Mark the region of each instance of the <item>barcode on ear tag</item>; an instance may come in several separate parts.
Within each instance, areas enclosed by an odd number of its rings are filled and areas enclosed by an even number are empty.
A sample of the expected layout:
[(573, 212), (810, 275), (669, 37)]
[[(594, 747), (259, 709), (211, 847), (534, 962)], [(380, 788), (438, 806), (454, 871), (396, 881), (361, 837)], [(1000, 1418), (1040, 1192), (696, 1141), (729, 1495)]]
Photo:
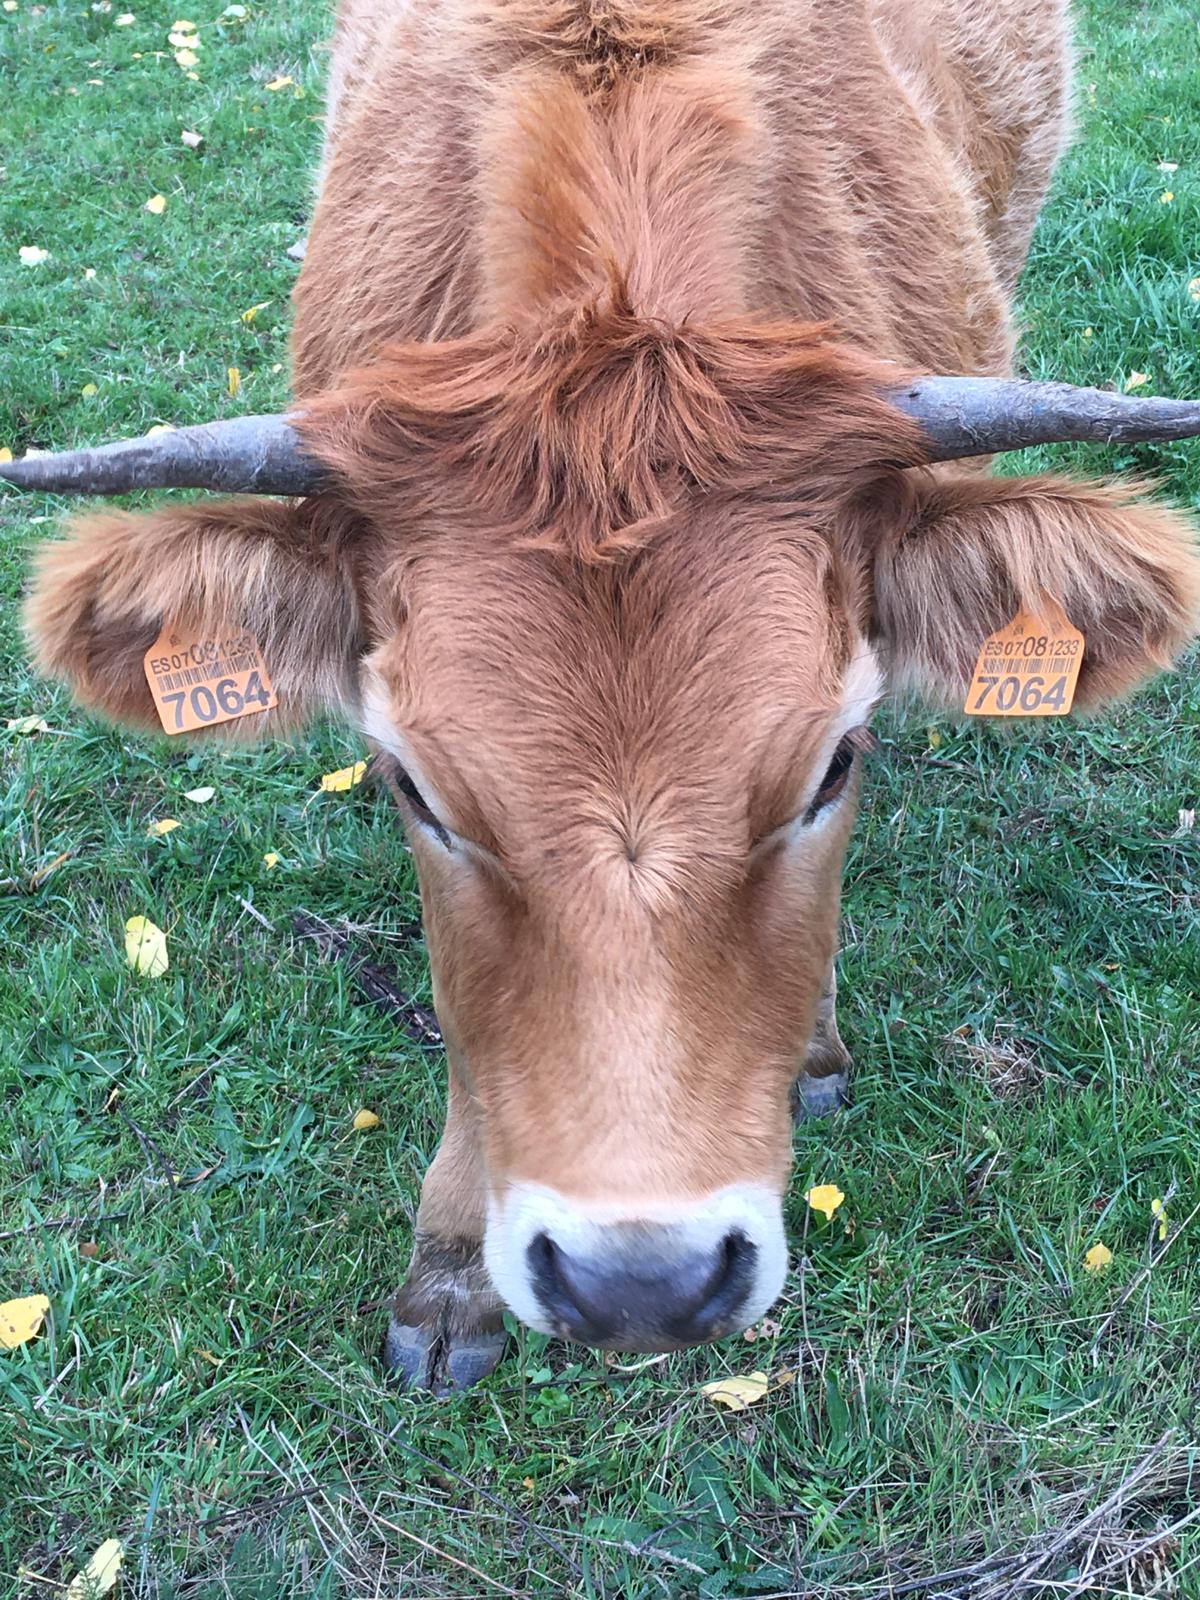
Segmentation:
[(172, 735), (205, 729), (264, 711), (278, 705), (256, 636), (245, 631), (216, 635), (197, 633), (194, 628), (167, 624), (145, 655), (144, 664), (148, 684), (165, 733)]
[(1084, 635), (1072, 626), (1060, 606), (1046, 598), (1036, 614), (1022, 610), (1007, 625), (990, 636), (982, 646), (969, 687), (964, 709), (967, 715), (1002, 717), (1064, 716), (1071, 710), (1084, 652)]

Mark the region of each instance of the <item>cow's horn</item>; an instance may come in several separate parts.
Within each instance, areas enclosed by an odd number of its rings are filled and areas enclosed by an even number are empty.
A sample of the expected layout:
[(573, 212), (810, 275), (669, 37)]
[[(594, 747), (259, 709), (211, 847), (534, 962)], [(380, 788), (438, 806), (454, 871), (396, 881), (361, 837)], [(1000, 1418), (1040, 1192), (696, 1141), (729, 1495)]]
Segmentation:
[(143, 437), (94, 448), (58, 453), (36, 454), (0, 464), (0, 479), (24, 488), (58, 493), (117, 494), (139, 489), (170, 487), (291, 496), (311, 493), (327, 480), (327, 472), (303, 452), (298, 433), (285, 416), (259, 415), (153, 432)]
[(1050, 443), (1079, 441), (1116, 442), (1166, 441), (1200, 435), (1200, 401), (1144, 398), (1066, 384), (969, 377), (929, 377), (886, 391), (888, 401), (920, 425), (929, 443), (928, 460), (939, 461), (994, 453)]

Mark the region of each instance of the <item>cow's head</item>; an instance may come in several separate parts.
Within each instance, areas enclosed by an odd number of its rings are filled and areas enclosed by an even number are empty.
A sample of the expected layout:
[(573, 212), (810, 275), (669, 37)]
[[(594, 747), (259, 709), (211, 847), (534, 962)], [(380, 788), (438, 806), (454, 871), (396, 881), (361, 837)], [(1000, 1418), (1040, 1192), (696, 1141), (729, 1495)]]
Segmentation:
[[(981, 640), (1021, 608), (1056, 600), (1088, 641), (1075, 704), (1085, 709), (1126, 690), (1172, 657), (1196, 627), (1200, 570), (1184, 520), (1118, 486), (928, 473), (929, 431), (879, 394), (884, 375), (809, 327), (661, 328), (611, 310), (535, 334), (501, 330), (449, 345), (398, 350), (296, 419), (305, 452), (322, 470), (322, 490), (296, 502), (240, 501), (86, 518), (40, 555), (28, 620), (38, 659), (88, 706), (126, 723), (154, 724), (142, 656), (167, 621), (256, 633), (281, 698), (263, 724), (293, 723), (319, 704), (345, 709), (389, 756), (419, 871), (438, 1008), (457, 1084), (476, 1106), (487, 1174), (486, 1262), (502, 1297), (529, 1324), (597, 1341), (659, 1349), (729, 1333), (759, 1315), (779, 1292), (786, 1262), (780, 1208), (790, 1160), (789, 1088), (806, 1048), (835, 947), (840, 873), (870, 716), (887, 682), (960, 704)], [(956, 412), (954, 426), (979, 449), (989, 438)]]

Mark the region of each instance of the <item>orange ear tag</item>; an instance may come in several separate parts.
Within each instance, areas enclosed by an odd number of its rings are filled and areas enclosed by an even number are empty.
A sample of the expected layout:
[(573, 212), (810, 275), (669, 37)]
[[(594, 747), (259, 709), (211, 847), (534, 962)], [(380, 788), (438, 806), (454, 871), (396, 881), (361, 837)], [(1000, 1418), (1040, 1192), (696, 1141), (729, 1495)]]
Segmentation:
[(246, 631), (225, 636), (200, 634), (189, 628), (167, 624), (145, 655), (144, 665), (147, 679), (164, 731), (171, 735), (208, 728), (270, 709), (278, 704), (256, 637)]
[(1084, 635), (1072, 626), (1059, 604), (1045, 597), (1038, 615), (1021, 610), (1006, 627), (996, 631), (983, 644), (969, 688), (964, 711), (973, 716), (1019, 717), (1062, 716), (1071, 710), (1084, 652)]

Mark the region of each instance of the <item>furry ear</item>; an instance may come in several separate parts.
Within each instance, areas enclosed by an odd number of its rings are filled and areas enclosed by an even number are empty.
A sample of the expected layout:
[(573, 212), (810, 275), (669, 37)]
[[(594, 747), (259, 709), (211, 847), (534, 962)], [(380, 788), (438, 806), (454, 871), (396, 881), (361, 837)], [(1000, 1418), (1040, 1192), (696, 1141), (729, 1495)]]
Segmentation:
[(916, 513), (877, 546), (874, 557), (874, 626), (888, 654), (891, 684), (961, 707), (982, 641), (1022, 609), (1036, 610), (1044, 595), (1058, 601), (1086, 641), (1074, 707), (1085, 709), (1119, 696), (1171, 662), (1200, 629), (1200, 555), (1191, 526), (1180, 512), (1134, 498), (1139, 485), (1083, 483), (1057, 478), (926, 478), (915, 481)]
[(358, 661), (365, 647), (348, 546), (356, 527), (331, 499), (295, 503), (264, 500), (201, 502), (143, 514), (103, 513), (76, 519), (64, 541), (43, 544), (38, 552), (24, 620), (39, 669), (67, 684), (80, 704), (122, 723), (142, 727), (160, 726), (144, 673), (144, 655), (166, 624), (177, 623), (209, 634), (234, 629), (255, 634), (280, 702), (276, 709), (221, 726), (226, 736), (254, 737), (299, 723), (319, 708), (354, 698)]

